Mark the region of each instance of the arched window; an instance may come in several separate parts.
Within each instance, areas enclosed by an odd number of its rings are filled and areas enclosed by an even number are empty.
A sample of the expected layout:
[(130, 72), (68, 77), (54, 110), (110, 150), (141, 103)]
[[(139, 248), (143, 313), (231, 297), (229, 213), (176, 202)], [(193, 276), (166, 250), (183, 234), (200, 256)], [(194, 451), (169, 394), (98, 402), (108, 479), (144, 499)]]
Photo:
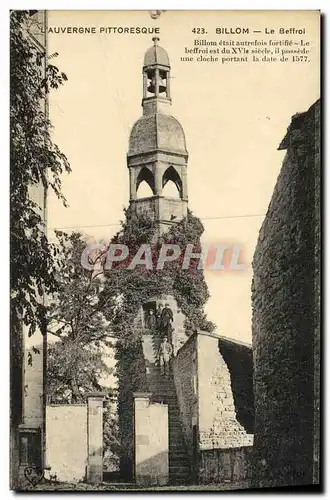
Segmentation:
[(180, 177), (178, 173), (171, 165), (164, 173), (162, 183), (163, 188), (162, 195), (165, 196), (175, 198), (182, 198), (182, 182)]
[(137, 192), (137, 199), (145, 198), (154, 196), (154, 194), (148, 183), (146, 181), (142, 181), (139, 186)]
[(152, 173), (148, 168), (144, 167), (140, 172), (137, 178), (136, 186), (137, 192), (137, 198), (153, 197), (154, 193), (154, 178)]

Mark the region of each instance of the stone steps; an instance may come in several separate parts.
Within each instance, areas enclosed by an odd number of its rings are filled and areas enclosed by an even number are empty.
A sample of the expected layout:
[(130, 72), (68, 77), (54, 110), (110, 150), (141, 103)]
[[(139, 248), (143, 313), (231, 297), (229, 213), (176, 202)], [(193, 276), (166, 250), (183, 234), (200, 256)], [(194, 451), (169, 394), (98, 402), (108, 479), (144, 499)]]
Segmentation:
[(147, 376), (150, 392), (152, 392), (152, 401), (157, 402), (162, 402), (168, 405), (169, 429), (169, 484), (182, 485), (191, 483), (190, 472), (190, 462), (185, 447), (179, 408), (178, 407), (176, 393), (173, 379), (171, 374), (165, 378), (160, 373), (160, 369), (150, 363), (148, 366), (148, 372)]
[(175, 470), (175, 471), (182, 470), (186, 473), (185, 474), (190, 472), (190, 465), (185, 456), (182, 456), (178, 455), (174, 457), (170, 455), (169, 458), (170, 463), (172, 472)]

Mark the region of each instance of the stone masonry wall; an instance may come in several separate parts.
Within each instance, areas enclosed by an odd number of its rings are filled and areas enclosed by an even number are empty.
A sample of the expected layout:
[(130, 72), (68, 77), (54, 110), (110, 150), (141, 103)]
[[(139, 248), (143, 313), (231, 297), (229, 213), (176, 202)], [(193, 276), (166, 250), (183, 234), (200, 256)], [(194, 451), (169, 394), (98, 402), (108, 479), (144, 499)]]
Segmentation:
[(306, 113), (295, 115), (279, 148), (287, 151), (259, 237), (253, 261), (254, 276), (252, 290), (253, 312), (253, 342), (255, 409), (255, 463), (254, 480), (258, 486), (271, 485), (310, 484), (313, 480), (313, 464), (314, 468), (314, 482), (318, 475), (319, 382), (319, 263), (314, 264), (319, 252), (319, 207), (315, 205), (319, 198), (319, 186), (317, 182), (319, 175), (319, 123), (320, 103), (316, 102)]
[(43, 405), (44, 385), (43, 380), (44, 368), (43, 364), (44, 360), (43, 355), (43, 336), (39, 329), (29, 338), (27, 327), (23, 326), (24, 344), (24, 357), (23, 380), (23, 407), (22, 424), (28, 427), (35, 428), (43, 428), (44, 412)]
[(155, 200), (151, 198), (147, 198), (143, 199), (139, 199), (131, 203), (134, 203), (134, 207), (136, 211), (137, 214), (142, 215), (149, 217), (153, 220), (154, 220), (156, 216), (155, 207)]
[(199, 484), (217, 484), (226, 482), (237, 483), (240, 489), (249, 486), (249, 482), (251, 478), (251, 462), (252, 446), (247, 446), (249, 447), (222, 449), (203, 450), (200, 454), (199, 474), (198, 479)]
[(219, 339), (202, 332), (192, 335), (179, 351), (173, 363), (173, 371), (179, 406), (188, 449), (193, 455), (193, 426), (196, 425), (198, 430), (198, 444), (199, 450), (218, 448), (222, 449), (251, 446), (253, 442), (253, 434), (248, 434), (237, 418), (233, 395), (231, 376), (227, 365), (219, 351)]
[(197, 381), (196, 377), (197, 373), (197, 351), (196, 346), (197, 340), (197, 336), (193, 334), (179, 351), (173, 361), (173, 374), (182, 423), (187, 449), (191, 457), (193, 456), (193, 425), (197, 425), (198, 411)]
[(229, 369), (231, 378), (231, 382), (237, 419), (249, 434), (254, 432), (254, 404), (253, 381), (253, 367), (252, 346), (222, 337), (219, 341), (219, 345), (220, 353), (223, 357)]
[(253, 435), (247, 433), (244, 428), (237, 420), (233, 396), (231, 380), (231, 376), (226, 363), (220, 353), (218, 346), (219, 339), (201, 332), (198, 336), (197, 343), (198, 390), (199, 442), (200, 450), (206, 449), (217, 448), (225, 449), (252, 445), (253, 441)]

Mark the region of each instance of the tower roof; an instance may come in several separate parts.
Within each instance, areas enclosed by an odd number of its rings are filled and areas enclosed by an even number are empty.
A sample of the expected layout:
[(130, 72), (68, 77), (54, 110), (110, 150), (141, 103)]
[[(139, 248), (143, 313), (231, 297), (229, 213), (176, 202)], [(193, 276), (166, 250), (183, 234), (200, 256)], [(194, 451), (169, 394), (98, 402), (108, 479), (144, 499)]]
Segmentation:
[(150, 116), (142, 116), (134, 125), (131, 132), (129, 142), (129, 155), (137, 154), (158, 149), (187, 154), (185, 137), (183, 129), (180, 123), (172, 116), (158, 113)]
[(147, 50), (144, 57), (144, 67), (149, 66), (155, 65), (156, 64), (164, 66), (170, 67), (170, 65), (169, 58), (167, 52), (163, 48), (158, 45), (159, 38), (155, 37), (152, 40), (154, 41), (154, 45)]

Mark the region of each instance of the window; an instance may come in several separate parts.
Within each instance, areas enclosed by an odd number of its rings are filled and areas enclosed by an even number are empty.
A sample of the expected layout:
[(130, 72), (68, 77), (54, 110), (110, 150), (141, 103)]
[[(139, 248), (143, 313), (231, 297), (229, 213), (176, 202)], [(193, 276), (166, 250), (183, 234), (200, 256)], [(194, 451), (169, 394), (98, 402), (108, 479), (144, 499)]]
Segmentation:
[(20, 463), (21, 466), (30, 466), (41, 467), (41, 433), (39, 429), (20, 429), (19, 432), (19, 441)]
[(182, 182), (180, 177), (178, 173), (172, 165), (163, 174), (162, 184), (163, 188), (163, 193), (162, 191), (163, 196), (178, 198), (182, 198)]

